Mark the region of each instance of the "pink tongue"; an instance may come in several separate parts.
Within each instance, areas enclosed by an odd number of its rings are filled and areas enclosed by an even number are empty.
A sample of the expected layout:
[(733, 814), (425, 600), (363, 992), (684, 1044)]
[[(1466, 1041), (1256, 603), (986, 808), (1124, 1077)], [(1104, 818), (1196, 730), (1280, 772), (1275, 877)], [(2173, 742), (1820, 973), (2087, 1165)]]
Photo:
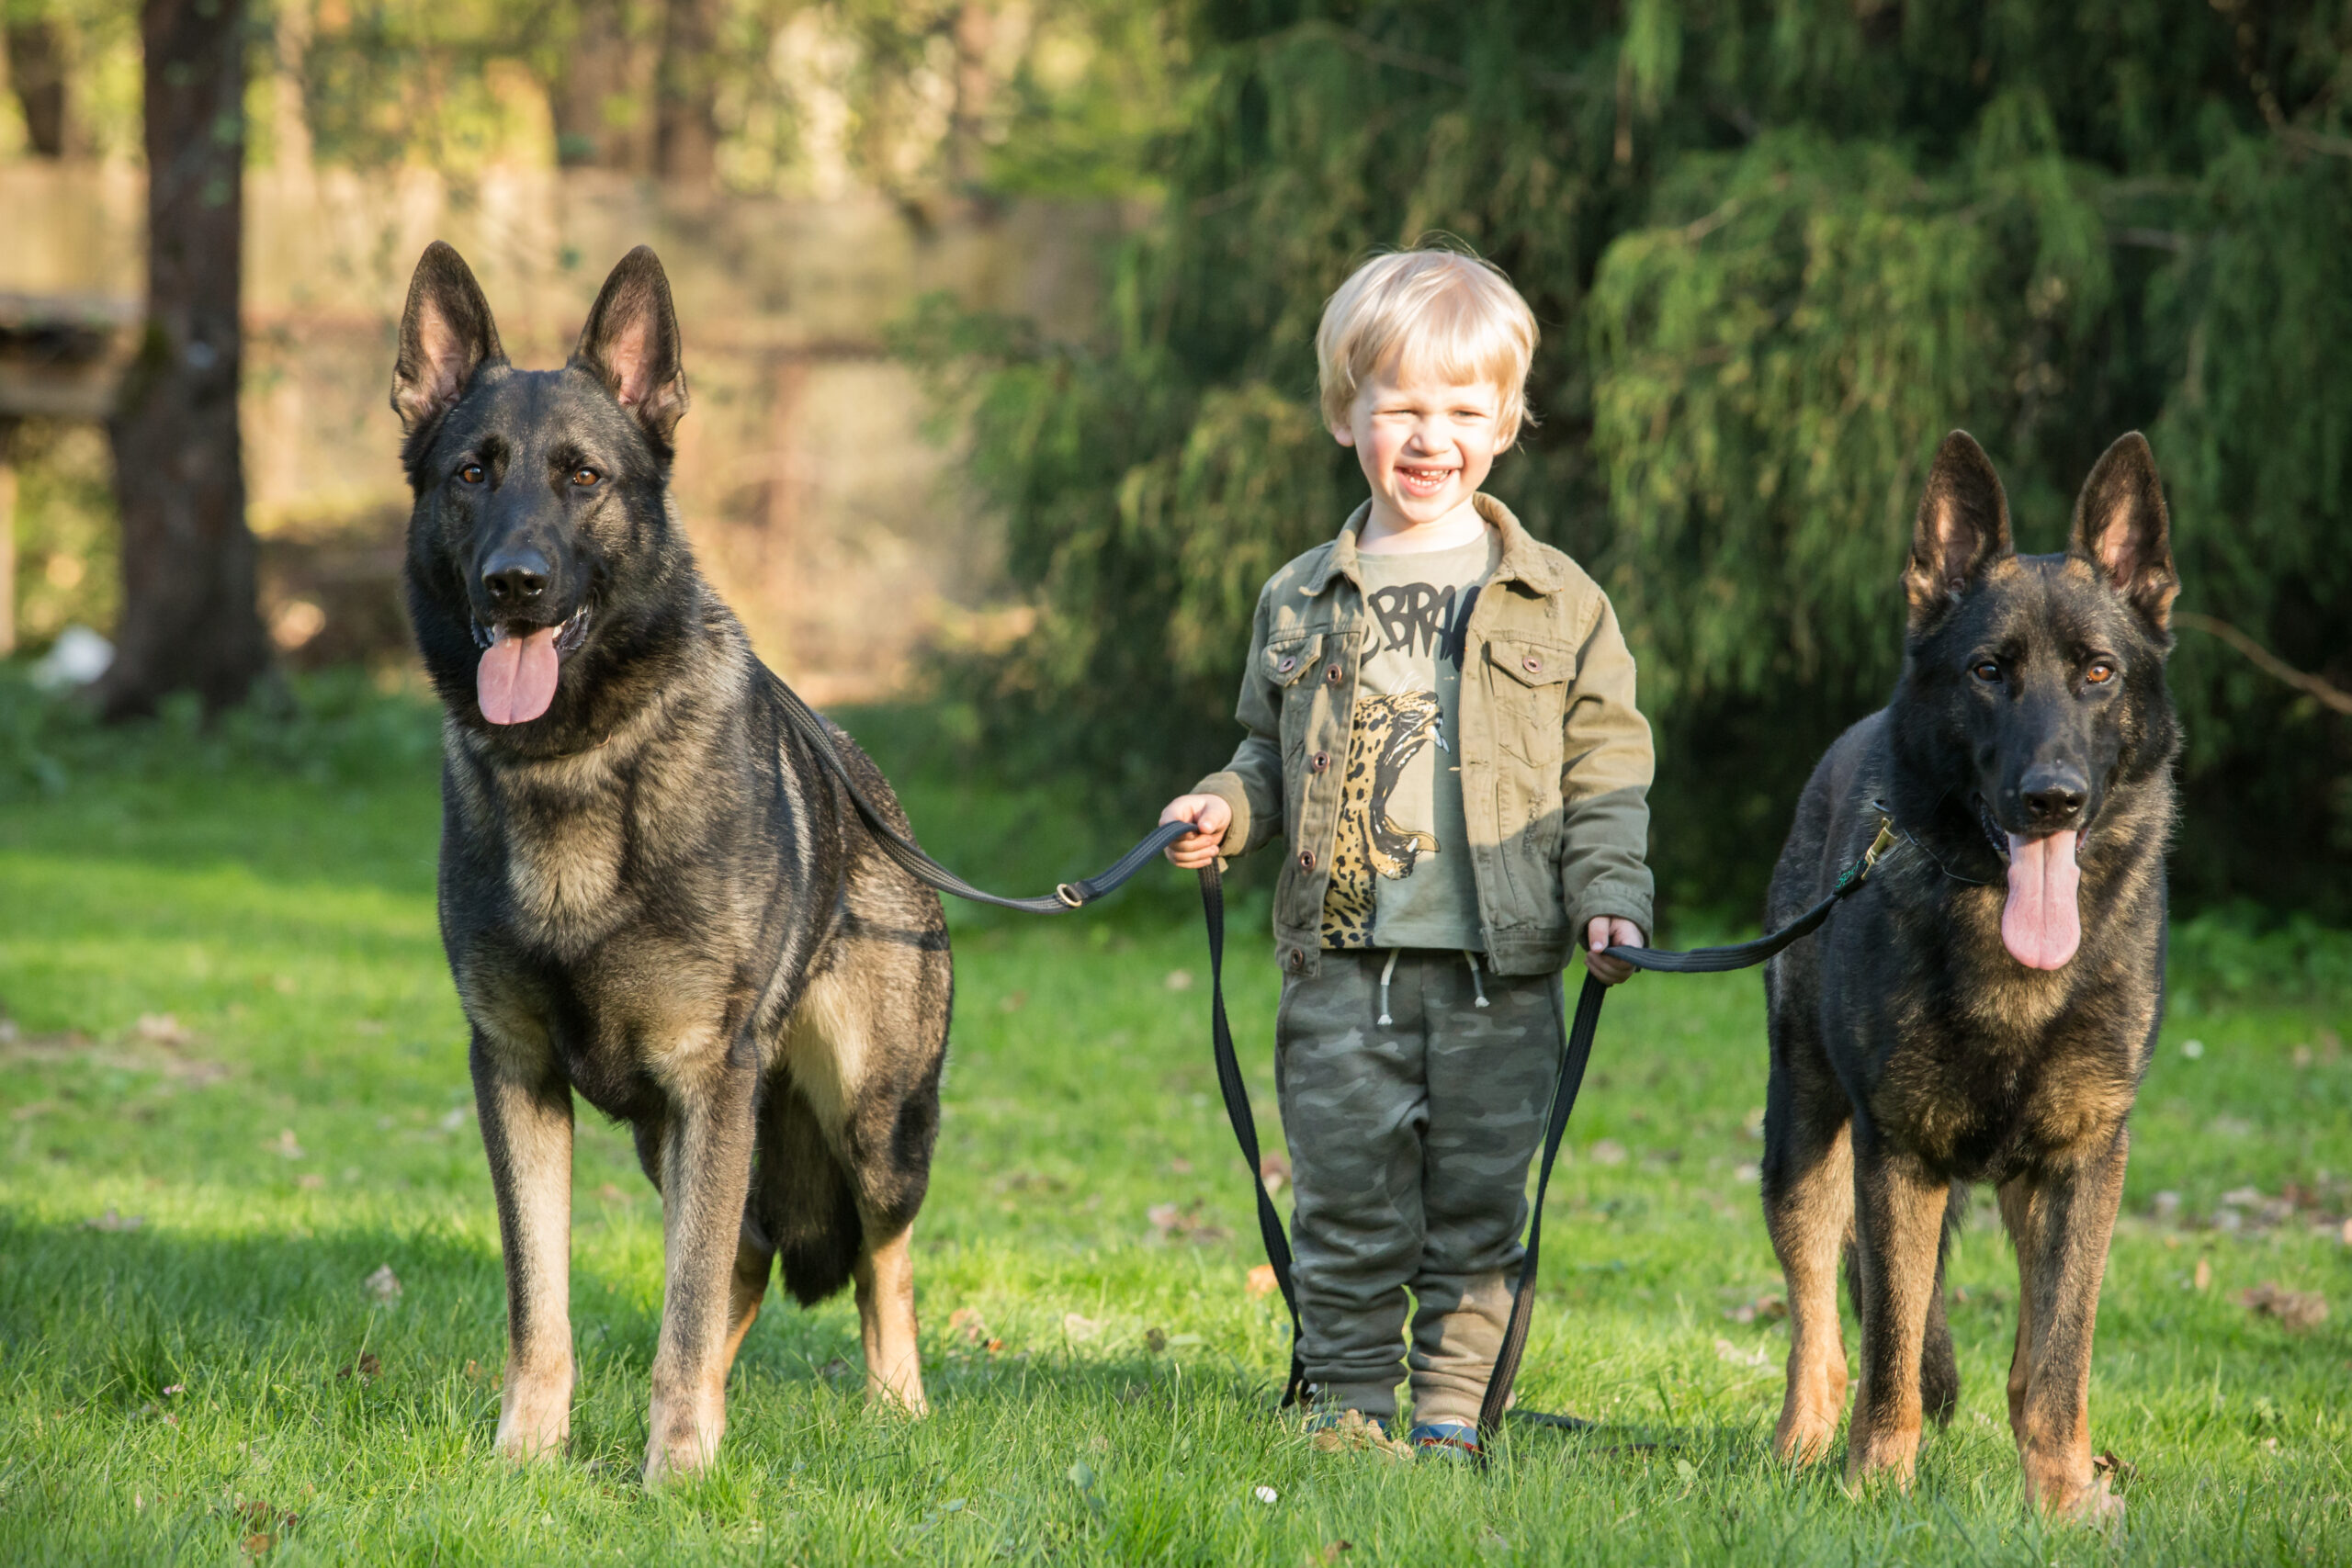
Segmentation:
[(554, 629), (547, 626), (519, 637), (503, 630), (496, 633), (496, 640), (481, 656), (478, 669), (478, 702), (484, 717), (492, 724), (508, 725), (530, 721), (541, 716), (550, 705), (558, 683), (559, 660), (554, 645)]
[(2076, 833), (2067, 831), (2030, 840), (2010, 834), (2009, 891), (2001, 923), (2003, 940), (2011, 955), (2026, 966), (2052, 971), (2070, 962), (2079, 946), (2081, 932), (2077, 897), (2080, 871), (2075, 859)]

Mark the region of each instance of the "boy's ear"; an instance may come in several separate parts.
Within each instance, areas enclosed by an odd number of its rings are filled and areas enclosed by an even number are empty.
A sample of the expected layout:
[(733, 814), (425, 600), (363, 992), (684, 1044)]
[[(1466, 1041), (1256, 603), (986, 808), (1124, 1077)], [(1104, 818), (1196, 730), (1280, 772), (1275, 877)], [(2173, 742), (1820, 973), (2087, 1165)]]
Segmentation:
[(1955, 430), (1946, 437), (1936, 455), (1917, 516), (1911, 555), (1904, 575), (1911, 627), (1917, 631), (1933, 621), (1985, 566), (2014, 553), (2005, 491), (1986, 454), (1966, 432)]
[(690, 400), (683, 370), (681, 336), (664, 270), (650, 247), (639, 245), (628, 254), (608, 276), (583, 328), (570, 364), (593, 375), (638, 422), (666, 458), (673, 447), (673, 434)]
[(453, 405), (481, 366), (506, 362), (494, 321), (480, 286), (462, 257), (449, 244), (436, 240), (424, 251), (415, 269), (401, 324), (391, 403), (406, 433), (413, 433)]

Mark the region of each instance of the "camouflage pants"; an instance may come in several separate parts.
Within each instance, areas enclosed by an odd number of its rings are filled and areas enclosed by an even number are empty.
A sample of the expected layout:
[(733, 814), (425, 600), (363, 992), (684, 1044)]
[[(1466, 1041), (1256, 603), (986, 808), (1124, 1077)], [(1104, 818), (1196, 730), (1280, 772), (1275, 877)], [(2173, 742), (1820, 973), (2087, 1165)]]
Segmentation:
[[(1292, 1226), (1305, 1373), (1320, 1401), (1385, 1417), (1395, 1416), (1401, 1361), (1409, 1361), (1415, 1420), (1475, 1418), (1505, 1329), (1526, 1213), (1525, 1179), (1557, 1072), (1559, 977), (1476, 976), (1460, 952), (1396, 950), (1384, 1025), (1381, 977), (1391, 951), (1327, 951), (1319, 976), (1286, 978), (1277, 1018), (1277, 1087), (1296, 1197)], [(1409, 1358), (1403, 1351), (1408, 1289), (1415, 1301)], [(1490, 1006), (1476, 1005), (1480, 983)]]

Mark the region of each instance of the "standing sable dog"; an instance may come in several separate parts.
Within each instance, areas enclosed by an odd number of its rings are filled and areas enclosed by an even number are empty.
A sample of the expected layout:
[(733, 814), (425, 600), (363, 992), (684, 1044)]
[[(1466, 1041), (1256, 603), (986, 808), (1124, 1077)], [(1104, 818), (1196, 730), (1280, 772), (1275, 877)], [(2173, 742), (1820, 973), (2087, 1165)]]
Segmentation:
[[(645, 1465), (648, 1480), (706, 1464), (723, 1433), (725, 1378), (780, 1258), (786, 1287), (807, 1304), (855, 1281), (870, 1395), (922, 1413), (908, 1233), (927, 1185), (950, 1005), (951, 964), (939, 899), (881, 855), (850, 800), (786, 720), (779, 681), (753, 657), (739, 623), (700, 578), (667, 493), (673, 431), (688, 402), (669, 286), (650, 250), (633, 250), (610, 275), (564, 369), (526, 373), (509, 366), (481, 290), (457, 252), (436, 242), (419, 262), (402, 321), (392, 400), (407, 431), (402, 457), (415, 497), (405, 562), (408, 603), (424, 660), (446, 706), (439, 919), (471, 1035), (470, 1067), (498, 1206), (508, 1282), (510, 1347), (496, 1446), (514, 1459), (549, 1453), (566, 1442), (575, 1366), (567, 1312), (572, 1093), (631, 1125), (642, 1167), (663, 1196), (665, 1280)], [(905, 827), (879, 772), (837, 730), (832, 738), (865, 794)]]
[(2095, 1311), (2126, 1165), (2128, 1117), (2159, 1025), (2177, 729), (2164, 673), (2175, 578), (2165, 505), (2150, 448), (2136, 432), (2115, 442), (2085, 481), (2064, 555), (2017, 557), (2002, 484), (1978, 445), (1957, 431), (1944, 441), (1926, 486), (1905, 581), (1909, 607), (1905, 666), (1891, 704), (1839, 739), (1807, 785), (1770, 888), (1768, 924), (1779, 926), (1821, 898), (1888, 819), (1909, 840), (1819, 933), (1773, 960), (1767, 976), (1771, 1053), (1762, 1198), (1792, 1309), (1792, 1346), (1776, 1452), (1802, 1462), (1826, 1451), (1843, 1407), (1848, 1375), (1835, 1292), (1841, 1254), (1849, 1251), (1863, 1346), (1846, 1467), (1849, 1485), (1882, 1472), (1908, 1483), (1926, 1412), (1948, 1422), (1959, 1385), (1942, 1302), (1944, 1243), (1956, 1187), (1992, 1181), (2018, 1256), (2021, 1304), (2007, 1398), (2029, 1497), (2053, 1512), (2101, 1517), (2122, 1507), (2093, 1471), (2086, 1404)]

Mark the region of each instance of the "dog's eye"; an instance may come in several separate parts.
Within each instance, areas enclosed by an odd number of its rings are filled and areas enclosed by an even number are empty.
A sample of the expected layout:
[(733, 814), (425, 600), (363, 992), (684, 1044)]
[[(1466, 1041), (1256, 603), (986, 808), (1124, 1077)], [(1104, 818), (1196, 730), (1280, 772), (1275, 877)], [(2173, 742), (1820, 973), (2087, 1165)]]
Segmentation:
[(1996, 660), (1984, 660), (1973, 664), (1971, 672), (1980, 681), (1988, 683), (1998, 683), (2003, 678), (2001, 667)]
[(2084, 677), (2086, 682), (2093, 684), (2104, 684), (2112, 681), (2118, 672), (2115, 665), (2108, 660), (2094, 660), (2085, 671)]
[(598, 483), (601, 476), (594, 469), (585, 466), (574, 468), (570, 476), (571, 485), (583, 489), (593, 487)]
[(483, 467), (477, 463), (470, 463), (459, 468), (458, 476), (462, 482), (468, 485), (478, 485), (483, 482), (486, 476)]

